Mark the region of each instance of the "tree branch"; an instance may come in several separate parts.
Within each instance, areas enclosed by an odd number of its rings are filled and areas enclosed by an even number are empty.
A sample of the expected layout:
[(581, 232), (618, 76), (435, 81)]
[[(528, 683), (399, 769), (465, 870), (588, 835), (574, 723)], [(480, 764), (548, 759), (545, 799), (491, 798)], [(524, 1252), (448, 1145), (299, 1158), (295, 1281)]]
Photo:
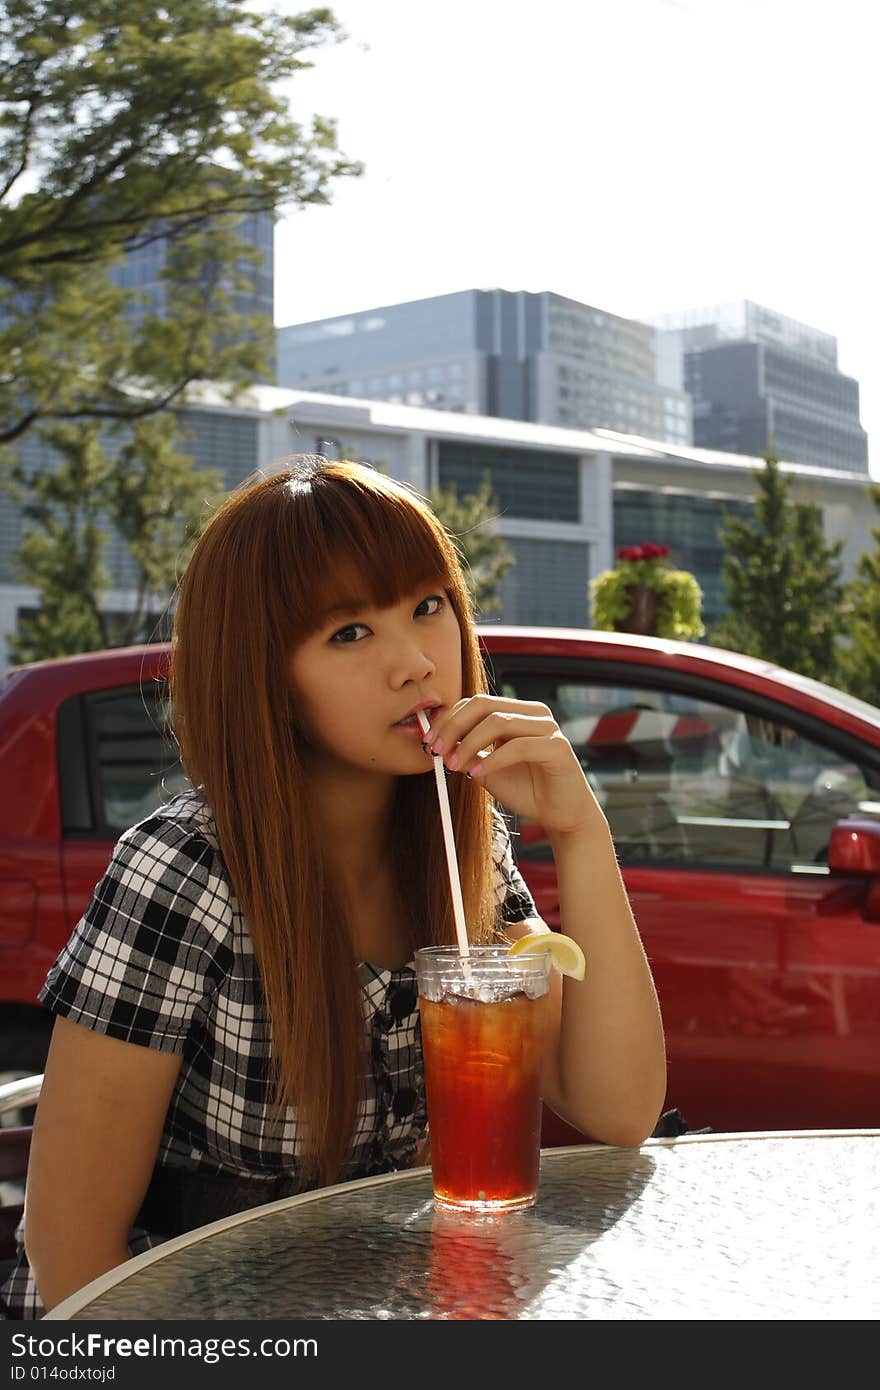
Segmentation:
[(6, 198), (17, 181), (26, 170), (30, 154), (30, 144), (34, 114), (40, 103), (39, 97), (35, 93), (31, 98), (29, 106), (23, 118), (21, 137), (21, 156), (17, 167), (0, 191), (0, 204)]
[(22, 417), (15, 425), (0, 431), (0, 444), (8, 444), (13, 442), (27, 431), (40, 416), (40, 411), (30, 411)]
[(0, 432), (0, 445), (14, 442), (38, 419), (49, 421), (68, 422), (95, 418), (121, 420), (136, 420), (160, 412), (181, 396), (194, 381), (200, 379), (194, 374), (190, 374), (163, 395), (131, 408), (93, 405), (76, 410), (57, 411), (53, 410), (32, 411), (13, 426)]
[[(259, 211), (274, 212), (275, 199), (264, 190), (250, 194), (244, 189), (234, 198), (218, 196), (217, 205), (205, 201), (171, 214), (151, 214), (140, 211), (105, 219), (98, 219), (64, 228), (64, 237), (80, 237), (85, 240), (78, 244), (28, 257), (28, 265), (35, 267), (56, 264), (87, 264), (107, 260), (107, 247), (95, 241), (95, 233), (132, 228), (132, 237), (119, 236), (117, 250), (134, 251), (162, 239), (174, 241), (220, 216), (240, 216)], [(43, 228), (32, 233), (0, 241), (0, 253), (8, 255), (49, 239)]]

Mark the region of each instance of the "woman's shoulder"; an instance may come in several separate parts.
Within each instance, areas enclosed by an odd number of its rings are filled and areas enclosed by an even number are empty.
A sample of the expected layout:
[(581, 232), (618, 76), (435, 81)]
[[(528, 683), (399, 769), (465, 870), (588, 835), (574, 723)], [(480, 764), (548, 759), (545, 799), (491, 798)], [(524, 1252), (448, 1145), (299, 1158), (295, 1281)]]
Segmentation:
[(177, 852), (186, 857), (188, 851), (195, 854), (199, 861), (209, 861), (221, 855), (216, 825), (210, 809), (198, 791), (187, 789), (159, 805), (122, 833), (116, 843), (115, 857), (153, 842), (164, 847), (170, 853)]
[(124, 832), (117, 841), (98, 896), (121, 889), (143, 901), (157, 895), (163, 902), (190, 902), (196, 919), (204, 914), (228, 924), (233, 897), (220, 850), (216, 827), (211, 811), (197, 791), (187, 790), (166, 801)]
[(219, 849), (216, 824), (212, 813), (200, 791), (189, 787), (161, 803), (127, 830), (122, 838), (140, 832), (164, 834), (171, 840), (190, 834), (200, 836), (214, 847)]
[(194, 793), (185, 793), (164, 804), (120, 835), (108, 865), (72, 935), (50, 971), (39, 997), (52, 1011), (123, 1040), (167, 1050), (181, 1050), (192, 1021), (234, 966), (238, 913), (224, 873), (204, 804)]

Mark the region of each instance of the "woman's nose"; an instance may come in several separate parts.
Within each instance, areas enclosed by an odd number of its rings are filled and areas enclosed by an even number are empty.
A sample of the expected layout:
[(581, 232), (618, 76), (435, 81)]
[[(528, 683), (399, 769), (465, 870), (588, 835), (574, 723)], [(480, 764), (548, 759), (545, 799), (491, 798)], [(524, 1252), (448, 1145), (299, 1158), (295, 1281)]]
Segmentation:
[(415, 643), (405, 644), (396, 651), (392, 660), (392, 682), (396, 687), (404, 685), (409, 682), (418, 682), (430, 678), (435, 673), (436, 665), (430, 655), (419, 645)]

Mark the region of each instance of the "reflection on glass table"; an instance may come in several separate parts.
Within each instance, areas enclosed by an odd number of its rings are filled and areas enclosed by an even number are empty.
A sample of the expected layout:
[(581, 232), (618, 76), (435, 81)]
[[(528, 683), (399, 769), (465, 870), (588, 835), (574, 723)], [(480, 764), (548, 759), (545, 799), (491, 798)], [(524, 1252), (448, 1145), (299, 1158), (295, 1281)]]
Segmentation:
[(696, 1136), (646, 1142), (639, 1150), (589, 1146), (543, 1152), (538, 1202), (529, 1210), (488, 1217), (434, 1209), (427, 1168), (356, 1182), (271, 1204), (190, 1233), (129, 1262), (69, 1298), (49, 1315), (49, 1320), (310, 1319), (402, 1320), (407, 1319), (827, 1319), (876, 1317), (880, 1310), (880, 1212), (880, 1130)]

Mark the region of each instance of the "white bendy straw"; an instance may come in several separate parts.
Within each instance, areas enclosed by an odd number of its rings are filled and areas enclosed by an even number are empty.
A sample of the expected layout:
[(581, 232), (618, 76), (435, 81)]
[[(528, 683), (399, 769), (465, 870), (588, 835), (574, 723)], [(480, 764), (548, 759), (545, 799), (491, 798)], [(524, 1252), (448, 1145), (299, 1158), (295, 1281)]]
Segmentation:
[[(440, 756), (432, 754), (445, 846), (447, 863), (453, 906), (456, 935), (461, 956), (465, 958), (469, 957), (469, 948), (462, 895), (456, 854), (444, 764)], [(416, 714), (423, 733), (427, 735), (430, 730), (430, 722), (422, 709)]]

